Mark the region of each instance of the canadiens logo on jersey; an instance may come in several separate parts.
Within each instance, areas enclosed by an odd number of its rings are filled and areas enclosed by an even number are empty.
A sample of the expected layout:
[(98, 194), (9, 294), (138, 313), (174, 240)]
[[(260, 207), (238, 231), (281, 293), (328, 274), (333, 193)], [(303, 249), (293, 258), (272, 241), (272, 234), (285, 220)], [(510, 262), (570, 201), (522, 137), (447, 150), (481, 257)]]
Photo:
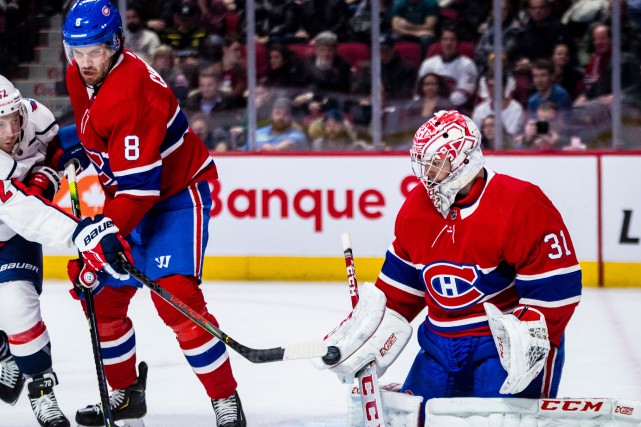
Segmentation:
[(478, 302), (485, 295), (477, 289), (475, 285), (479, 277), (476, 267), (468, 265), (459, 265), (443, 262), (428, 265), (424, 268), (422, 273), (424, 282), (427, 290), (434, 301), (446, 310), (458, 310), (466, 308)]

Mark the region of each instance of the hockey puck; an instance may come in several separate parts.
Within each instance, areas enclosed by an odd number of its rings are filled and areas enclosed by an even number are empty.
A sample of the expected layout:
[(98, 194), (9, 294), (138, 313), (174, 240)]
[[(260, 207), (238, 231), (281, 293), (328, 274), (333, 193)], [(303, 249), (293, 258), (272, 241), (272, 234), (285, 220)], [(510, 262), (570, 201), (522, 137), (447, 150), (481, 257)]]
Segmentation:
[(335, 346), (329, 346), (326, 355), (322, 357), (323, 362), (328, 365), (333, 365), (339, 362), (341, 356), (339, 348)]

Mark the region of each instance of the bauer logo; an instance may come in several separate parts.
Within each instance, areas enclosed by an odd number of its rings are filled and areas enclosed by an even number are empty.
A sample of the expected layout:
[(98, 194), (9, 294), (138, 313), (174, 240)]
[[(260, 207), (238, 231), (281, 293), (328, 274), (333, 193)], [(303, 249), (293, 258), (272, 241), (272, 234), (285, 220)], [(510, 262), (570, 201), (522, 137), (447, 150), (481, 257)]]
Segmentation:
[(383, 347), (379, 350), (379, 352), (381, 356), (385, 356), (386, 355), (397, 340), (397, 338), (395, 334), (391, 334), (391, 335), (385, 343)]
[(624, 415), (632, 415), (634, 410), (634, 407), (622, 406), (617, 405), (614, 411), (616, 413)]

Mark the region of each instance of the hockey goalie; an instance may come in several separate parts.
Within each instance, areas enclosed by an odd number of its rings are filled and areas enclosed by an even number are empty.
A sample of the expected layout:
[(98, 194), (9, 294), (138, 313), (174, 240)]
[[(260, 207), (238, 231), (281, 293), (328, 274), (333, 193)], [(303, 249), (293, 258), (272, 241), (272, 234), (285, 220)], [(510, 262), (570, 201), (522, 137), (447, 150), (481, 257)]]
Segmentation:
[[(564, 331), (581, 298), (582, 276), (569, 232), (559, 212), (538, 186), (486, 168), (480, 145), (480, 132), (470, 119), (456, 111), (441, 111), (419, 128), (415, 135), (410, 153), (413, 172), (421, 183), (411, 191), (397, 215), (393, 240), (375, 284), (363, 286), (360, 301), (348, 318), (326, 338), (329, 344), (339, 346), (342, 356), (339, 362), (329, 367), (316, 364), (337, 374), (347, 384), (362, 367), (373, 361), (380, 377), (395, 359), (412, 336), (410, 323), (427, 306), (427, 315), (416, 332), (420, 349), (400, 389), (401, 393), (422, 397), (424, 403), (437, 398), (520, 398), (535, 399), (556, 397), (564, 362)], [(426, 417), (424, 405), (419, 418)]]

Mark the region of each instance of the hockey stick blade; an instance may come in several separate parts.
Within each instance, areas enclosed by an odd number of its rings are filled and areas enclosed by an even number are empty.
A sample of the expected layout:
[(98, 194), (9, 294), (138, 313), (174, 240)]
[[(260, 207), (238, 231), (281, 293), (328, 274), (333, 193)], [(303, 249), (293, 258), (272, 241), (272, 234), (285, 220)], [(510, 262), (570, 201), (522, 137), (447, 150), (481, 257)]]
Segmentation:
[(340, 360), (340, 352), (338, 348), (333, 346), (328, 347), (324, 341), (312, 341), (293, 344), (287, 346), (267, 349), (255, 349), (244, 346), (230, 337), (195, 310), (191, 308), (159, 285), (130, 263), (124, 255), (120, 254), (119, 261), (121, 267), (137, 280), (181, 312), (192, 321), (223, 342), (252, 363), (260, 363), (321, 357), (325, 360), (334, 361)]

